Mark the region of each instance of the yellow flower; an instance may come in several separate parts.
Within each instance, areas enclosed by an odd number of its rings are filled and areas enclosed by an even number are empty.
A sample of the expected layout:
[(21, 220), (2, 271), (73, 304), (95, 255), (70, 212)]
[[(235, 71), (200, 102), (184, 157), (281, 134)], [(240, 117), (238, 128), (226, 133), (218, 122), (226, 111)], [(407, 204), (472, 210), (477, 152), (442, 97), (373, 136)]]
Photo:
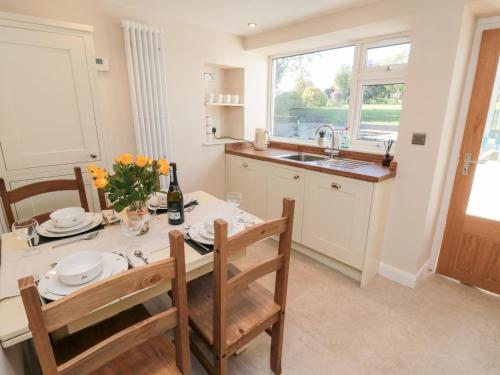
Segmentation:
[(148, 158), (142, 155), (138, 155), (136, 159), (136, 165), (141, 168), (146, 166), (148, 162)]
[(165, 175), (169, 174), (169, 171), (170, 167), (168, 161), (167, 161), (164, 159), (159, 159), (158, 162), (158, 169), (160, 173), (160, 174)]
[(105, 170), (101, 168), (97, 168), (97, 169), (94, 176), (96, 179), (107, 179), (108, 175), (108, 174)]
[(87, 166), (87, 170), (90, 175), (94, 177), (96, 177), (96, 174), (99, 169), (98, 167), (92, 164)]
[(119, 156), (115, 158), (115, 162), (121, 164), (125, 165), (129, 165), (133, 163), (133, 158), (132, 154), (128, 153), (123, 154), (117, 155)]
[(105, 188), (107, 186), (108, 182), (107, 178), (96, 178), (94, 182), (94, 184), (95, 188), (100, 189)]
[(153, 164), (153, 159), (149, 158), (151, 159), (148, 159), (147, 164), (149, 166)]

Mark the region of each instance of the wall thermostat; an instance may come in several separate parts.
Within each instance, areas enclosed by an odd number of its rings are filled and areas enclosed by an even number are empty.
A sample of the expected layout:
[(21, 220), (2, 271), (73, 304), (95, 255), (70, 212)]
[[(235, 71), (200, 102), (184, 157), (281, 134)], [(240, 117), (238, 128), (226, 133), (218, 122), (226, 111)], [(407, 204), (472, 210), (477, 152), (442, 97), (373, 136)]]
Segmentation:
[(96, 59), (96, 63), (97, 71), (106, 72), (110, 71), (109, 66), (109, 59), (105, 57), (97, 57)]

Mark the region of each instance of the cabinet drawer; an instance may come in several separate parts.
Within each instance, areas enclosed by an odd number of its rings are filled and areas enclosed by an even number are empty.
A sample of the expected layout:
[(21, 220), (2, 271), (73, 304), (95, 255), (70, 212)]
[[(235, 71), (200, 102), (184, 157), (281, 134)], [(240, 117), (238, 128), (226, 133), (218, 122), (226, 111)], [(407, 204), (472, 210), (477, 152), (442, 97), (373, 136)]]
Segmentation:
[(304, 212), (302, 240), (305, 245), (358, 269), (362, 269), (366, 244), (373, 189), (373, 184), (369, 182), (354, 180), (338, 176), (307, 171), (304, 197)]

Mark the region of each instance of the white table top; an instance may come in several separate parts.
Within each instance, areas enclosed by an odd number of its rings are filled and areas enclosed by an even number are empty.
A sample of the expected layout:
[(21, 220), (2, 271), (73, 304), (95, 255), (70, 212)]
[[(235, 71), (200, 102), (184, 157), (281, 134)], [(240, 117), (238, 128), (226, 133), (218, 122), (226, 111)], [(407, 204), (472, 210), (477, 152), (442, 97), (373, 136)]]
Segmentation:
[[(4, 299), (0, 301), (0, 344), (5, 348), (30, 338), (31, 336), (21, 297), (17, 296)], [(152, 247), (152, 252), (149, 260), (155, 261), (167, 258), (170, 254), (169, 251), (168, 232), (172, 229), (176, 228), (183, 231), (183, 226), (170, 226), (165, 215), (164, 220), (158, 224), (151, 224), (149, 233), (136, 239), (138, 245)], [(229, 208), (226, 202), (212, 196), (202, 191), (186, 194), (192, 198), (198, 200), (199, 204), (194, 210), (185, 214), (185, 224), (192, 224), (201, 220), (208, 214), (222, 212), (229, 212)], [(120, 236), (119, 225), (103, 228), (97, 238), (90, 241), (82, 241), (73, 245), (74, 251), (81, 251), (83, 245), (86, 249), (93, 248), (103, 251), (112, 243), (114, 247), (107, 251), (116, 250), (118, 240), (125, 245), (125, 239)], [(200, 271), (200, 269), (213, 261), (213, 257), (211, 253), (203, 256), (186, 244), (185, 251), (186, 272)], [(25, 242), (17, 240), (12, 233), (2, 234), (2, 253), (23, 248)], [(45, 247), (51, 247), (59, 242), (55, 241), (40, 246), (41, 250), (47, 251)], [(7, 267), (10, 265), (1, 263), (1, 267)], [(165, 245), (157, 249), (153, 247), (160, 245)], [(48, 272), (50, 266), (50, 262), (46, 266)], [(36, 255), (31, 259), (36, 262)]]

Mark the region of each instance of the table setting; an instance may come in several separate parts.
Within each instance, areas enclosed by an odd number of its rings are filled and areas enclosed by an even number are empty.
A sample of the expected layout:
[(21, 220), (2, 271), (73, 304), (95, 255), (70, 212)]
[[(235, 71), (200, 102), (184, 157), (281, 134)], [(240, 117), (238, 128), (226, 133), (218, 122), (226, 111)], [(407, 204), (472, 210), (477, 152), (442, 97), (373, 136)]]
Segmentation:
[[(182, 196), (182, 224), (172, 225), (166, 199), (168, 192), (162, 191), (156, 183), (149, 183), (147, 179), (157, 181), (157, 175), (170, 173), (164, 163), (154, 164), (146, 162), (143, 167), (139, 157), (132, 165), (129, 158), (120, 156), (117, 163), (144, 176), (148, 174), (138, 168), (149, 168), (150, 175), (146, 177), (146, 181), (139, 179), (140, 187), (133, 188), (139, 192), (140, 201), (131, 202), (128, 196), (116, 200), (116, 191), (109, 185), (124, 183), (119, 181), (112, 182), (115, 177), (102, 170), (88, 168), (95, 180), (94, 187), (107, 191), (114, 208), (100, 212), (86, 212), (79, 207), (66, 207), (51, 213), (47, 221), (39, 223), (33, 219), (21, 219), (12, 225), (12, 233), (2, 234), (0, 274), (0, 340), (4, 348), (28, 338), (29, 331), (17, 283), (18, 278), (33, 275), (43, 303), (50, 303), (80, 289), (129, 269), (166, 258), (170, 256), (168, 232), (174, 228), (184, 233), (186, 270), (190, 279), (211, 271), (213, 258), (214, 228), (214, 219), (221, 218), (228, 222), (229, 235), (233, 235), (263, 221), (239, 208), (243, 198), (241, 193), (229, 193), (224, 201), (202, 191), (193, 192)], [(123, 204), (123, 199), (129, 199), (128, 204)], [(105, 178), (107, 183), (98, 180)]]

